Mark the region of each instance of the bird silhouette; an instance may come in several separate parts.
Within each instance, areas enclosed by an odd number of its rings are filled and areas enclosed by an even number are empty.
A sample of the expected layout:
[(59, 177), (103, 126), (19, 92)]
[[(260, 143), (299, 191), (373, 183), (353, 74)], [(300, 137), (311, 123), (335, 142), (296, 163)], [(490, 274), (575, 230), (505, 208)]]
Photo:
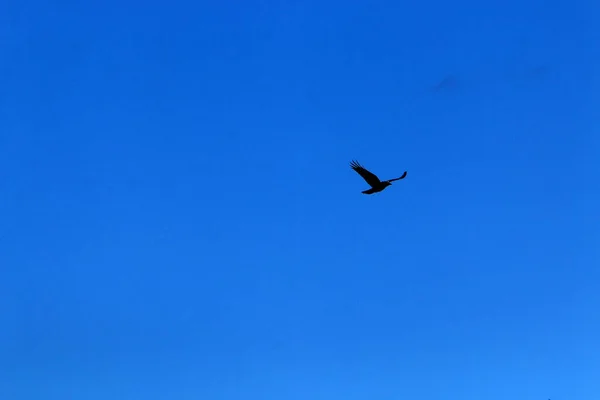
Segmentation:
[(380, 180), (377, 176), (366, 169), (356, 161), (354, 159), (350, 164), (351, 168), (359, 174), (372, 188), (361, 192), (364, 194), (368, 194), (369, 195), (383, 190), (387, 187), (391, 185), (391, 182), (403, 179), (408, 175), (406, 170), (400, 177), (383, 181)]

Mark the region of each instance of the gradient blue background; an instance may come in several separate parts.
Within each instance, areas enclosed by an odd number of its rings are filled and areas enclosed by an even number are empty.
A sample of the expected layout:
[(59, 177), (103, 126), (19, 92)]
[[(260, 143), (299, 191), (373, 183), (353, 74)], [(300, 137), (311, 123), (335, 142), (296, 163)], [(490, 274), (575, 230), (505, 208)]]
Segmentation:
[[(231, 400), (343, 399), (496, 400), (515, 399), (600, 400), (600, 259), (599, 6), (595, 1), (396, 2), (392, 1), (152, 1), (60, 2), (7, 0), (0, 7), (0, 398), (8, 400), (182, 399)], [(376, 196), (361, 195), (367, 184), (347, 166), (353, 157), (385, 179), (409, 170), (408, 177)], [(435, 92), (430, 89), (447, 76), (454, 76), (458, 85)]]

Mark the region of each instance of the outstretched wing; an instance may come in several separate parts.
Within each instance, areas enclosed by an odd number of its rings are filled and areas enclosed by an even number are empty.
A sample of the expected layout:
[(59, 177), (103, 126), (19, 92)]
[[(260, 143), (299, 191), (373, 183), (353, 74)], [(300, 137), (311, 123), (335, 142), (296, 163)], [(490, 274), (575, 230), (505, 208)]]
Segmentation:
[(388, 182), (396, 181), (399, 180), (404, 179), (407, 175), (407, 171), (405, 171), (400, 177), (388, 180)]
[(351, 168), (359, 174), (369, 185), (374, 186), (375, 186), (381, 183), (380, 179), (374, 174), (367, 170), (356, 161), (353, 160), (350, 164)]

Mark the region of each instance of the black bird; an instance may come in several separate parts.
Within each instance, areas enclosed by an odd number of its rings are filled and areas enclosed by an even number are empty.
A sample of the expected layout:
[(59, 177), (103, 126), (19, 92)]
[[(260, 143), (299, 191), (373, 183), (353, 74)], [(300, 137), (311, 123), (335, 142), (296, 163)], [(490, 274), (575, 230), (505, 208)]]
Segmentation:
[(353, 160), (350, 164), (351, 168), (359, 174), (372, 188), (361, 192), (364, 194), (371, 194), (382, 191), (388, 186), (390, 186), (392, 181), (400, 180), (405, 178), (407, 174), (407, 170), (400, 177), (384, 181), (382, 181), (374, 174), (367, 170), (356, 161)]

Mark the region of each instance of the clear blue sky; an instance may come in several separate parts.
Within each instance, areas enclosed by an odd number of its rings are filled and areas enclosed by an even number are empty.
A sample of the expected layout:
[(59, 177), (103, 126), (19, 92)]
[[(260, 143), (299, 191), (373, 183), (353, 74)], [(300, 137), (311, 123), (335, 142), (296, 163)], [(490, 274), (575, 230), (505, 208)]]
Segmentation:
[[(595, 1), (332, 1), (96, 1), (8, 0), (0, 4), (0, 399), (10, 400), (118, 399), (297, 400), (446, 400), (600, 400), (600, 244), (599, 6)], [(385, 179), (408, 171), (408, 177), (375, 196), (365, 196), (366, 183), (347, 166), (354, 158)], [(436, 92), (429, 90), (447, 76), (456, 77), (457, 86)]]

